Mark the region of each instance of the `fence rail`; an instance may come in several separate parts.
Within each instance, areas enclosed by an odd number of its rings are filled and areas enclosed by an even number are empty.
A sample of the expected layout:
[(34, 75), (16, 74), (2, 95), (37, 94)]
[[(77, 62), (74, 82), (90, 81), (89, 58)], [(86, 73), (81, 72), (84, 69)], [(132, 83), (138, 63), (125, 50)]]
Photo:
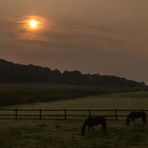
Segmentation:
[[(77, 109), (79, 110), (73, 109), (50, 109), (52, 110), (44, 109), (20, 109), (16, 108), (10, 109), (2, 108), (4, 109), (0, 109), (0, 118), (1, 120), (6, 119), (11, 119), (20, 120), (18, 119), (26, 120), (28, 119), (33, 120), (37, 119), (38, 120), (84, 120), (87, 116), (96, 115), (102, 115), (106, 117), (108, 119), (116, 120), (121, 120), (125, 118), (128, 114), (129, 112), (134, 111), (141, 111), (142, 109), (137, 110), (135, 109), (128, 110), (126, 109), (110, 109), (106, 110), (102, 109), (91, 109), (85, 110)], [(142, 110), (144, 111), (148, 113), (148, 110)], [(148, 114), (147, 115), (148, 117)]]

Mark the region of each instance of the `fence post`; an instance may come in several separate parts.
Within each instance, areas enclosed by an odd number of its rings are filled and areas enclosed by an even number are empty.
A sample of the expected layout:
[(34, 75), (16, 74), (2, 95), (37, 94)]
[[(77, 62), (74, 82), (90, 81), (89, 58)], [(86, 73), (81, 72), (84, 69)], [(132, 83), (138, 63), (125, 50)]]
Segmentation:
[(89, 116), (91, 116), (91, 110), (90, 109), (88, 110)]
[(15, 118), (17, 121), (18, 117), (18, 109), (16, 107), (15, 112)]
[(118, 116), (117, 109), (115, 109), (115, 120), (117, 121), (118, 120)]
[(40, 108), (39, 113), (39, 119), (42, 120), (42, 110)]
[(65, 108), (64, 113), (64, 119), (67, 120), (67, 113)]

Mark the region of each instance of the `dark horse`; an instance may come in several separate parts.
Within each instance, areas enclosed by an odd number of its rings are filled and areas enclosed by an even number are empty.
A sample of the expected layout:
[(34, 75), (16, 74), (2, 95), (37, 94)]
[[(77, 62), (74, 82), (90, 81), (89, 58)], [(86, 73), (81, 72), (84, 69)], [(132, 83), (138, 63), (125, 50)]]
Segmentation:
[(133, 122), (134, 125), (135, 123), (135, 119), (141, 118), (143, 123), (146, 123), (147, 122), (146, 117), (146, 113), (143, 111), (139, 111), (137, 112), (131, 112), (127, 117), (126, 123), (128, 127), (128, 125), (129, 125), (132, 120)]
[(82, 128), (82, 135), (86, 134), (85, 133), (85, 129), (87, 125), (88, 127), (89, 132), (90, 132), (90, 128), (91, 126), (93, 133), (94, 131), (94, 127), (92, 126), (101, 124), (103, 130), (106, 130), (106, 118), (102, 116), (89, 116), (85, 121)]

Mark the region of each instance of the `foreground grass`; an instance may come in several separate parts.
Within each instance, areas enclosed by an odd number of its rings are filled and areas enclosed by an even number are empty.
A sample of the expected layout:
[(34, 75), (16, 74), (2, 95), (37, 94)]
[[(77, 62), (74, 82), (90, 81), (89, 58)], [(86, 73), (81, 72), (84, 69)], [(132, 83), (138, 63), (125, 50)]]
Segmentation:
[(88, 134), (88, 133), (84, 136), (81, 135), (80, 131), (82, 124), (82, 122), (59, 121), (0, 121), (0, 147), (5, 148), (109, 148), (125, 148), (125, 147), (129, 148), (133, 147), (134, 148), (144, 148), (148, 147), (148, 127), (147, 125), (143, 126), (140, 122), (136, 125), (134, 126), (126, 127), (124, 122), (119, 121), (117, 122), (112, 121), (108, 121), (108, 128), (106, 132), (103, 132), (99, 126), (95, 127), (95, 134)]

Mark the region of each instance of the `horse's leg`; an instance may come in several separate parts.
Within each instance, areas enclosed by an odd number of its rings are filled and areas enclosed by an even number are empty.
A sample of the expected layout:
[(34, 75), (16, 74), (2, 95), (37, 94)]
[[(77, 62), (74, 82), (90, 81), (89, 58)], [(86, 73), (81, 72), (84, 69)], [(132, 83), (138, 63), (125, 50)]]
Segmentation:
[(91, 125), (89, 123), (88, 127), (88, 131), (90, 134), (90, 129)]
[(94, 133), (95, 133), (93, 125), (91, 125), (92, 131)]
[(144, 117), (140, 118), (142, 119), (142, 123), (145, 124), (146, 120), (146, 118)]
[(145, 119), (141, 118), (143, 124), (144, 124), (144, 120)]
[(133, 125), (135, 125), (135, 119), (133, 119)]

